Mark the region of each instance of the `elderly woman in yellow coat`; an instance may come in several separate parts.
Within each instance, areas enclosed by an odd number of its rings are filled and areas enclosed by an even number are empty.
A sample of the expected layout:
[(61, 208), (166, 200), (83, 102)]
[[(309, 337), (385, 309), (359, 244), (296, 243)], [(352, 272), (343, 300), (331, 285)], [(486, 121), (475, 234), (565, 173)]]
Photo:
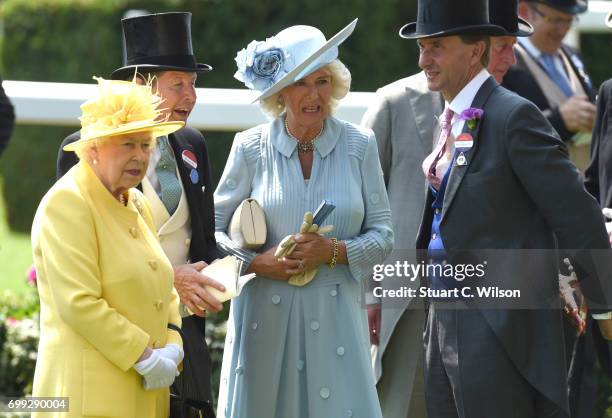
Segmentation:
[(88, 416), (107, 417), (167, 417), (169, 408), (169, 387), (172, 383), (183, 355), (179, 335), (167, 328), (169, 323), (181, 326), (178, 297), (173, 287), (172, 267), (159, 244), (149, 207), (140, 192), (135, 189), (145, 174), (155, 137), (168, 134), (182, 128), (183, 122), (158, 121), (160, 101), (147, 84), (98, 79), (97, 96), (82, 105), (81, 140), (64, 147), (79, 154), (80, 162), (55, 184), (43, 198), (37, 210), (32, 230), (32, 242), (41, 306), (41, 334), (32, 396), (69, 397), (69, 413), (40, 414), (45, 417), (53, 416), (70, 417)]

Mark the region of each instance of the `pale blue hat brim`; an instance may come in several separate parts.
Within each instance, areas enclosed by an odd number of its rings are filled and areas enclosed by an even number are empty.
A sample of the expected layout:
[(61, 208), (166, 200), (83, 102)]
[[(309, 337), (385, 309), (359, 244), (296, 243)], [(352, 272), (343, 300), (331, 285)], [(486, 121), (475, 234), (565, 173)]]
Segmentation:
[(338, 46), (348, 38), (354, 30), (358, 20), (356, 17), (352, 22), (330, 39), (321, 47), (274, 84), (259, 95), (253, 102), (262, 100), (278, 92), (288, 86), (337, 59), (338, 55)]

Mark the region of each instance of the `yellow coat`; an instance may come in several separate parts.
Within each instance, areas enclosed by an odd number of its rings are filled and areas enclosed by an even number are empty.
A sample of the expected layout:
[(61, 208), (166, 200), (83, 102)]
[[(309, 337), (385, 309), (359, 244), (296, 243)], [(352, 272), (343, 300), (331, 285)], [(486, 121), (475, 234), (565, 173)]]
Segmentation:
[(41, 304), (41, 334), (34, 381), (33, 396), (69, 397), (70, 413), (40, 414), (41, 417), (74, 417), (87, 416), (110, 417), (168, 417), (168, 389), (145, 391), (142, 386), (142, 378), (132, 367), (146, 347), (159, 348), (170, 342), (181, 344), (180, 336), (166, 328), (168, 323), (181, 324), (178, 295), (174, 289), (172, 267), (159, 244), (148, 205), (140, 192), (131, 188), (128, 206), (124, 207), (110, 194), (87, 164), (80, 162), (53, 186), (40, 203), (32, 226), (32, 243)]

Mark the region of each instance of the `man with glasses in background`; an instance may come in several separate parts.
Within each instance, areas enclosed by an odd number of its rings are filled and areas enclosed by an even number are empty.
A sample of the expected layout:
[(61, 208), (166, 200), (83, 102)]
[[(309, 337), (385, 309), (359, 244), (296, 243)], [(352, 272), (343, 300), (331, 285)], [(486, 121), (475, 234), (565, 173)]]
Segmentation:
[[(578, 19), (577, 15), (587, 10), (586, 0), (529, 0), (520, 2), (519, 15), (530, 22), (534, 28), (534, 34), (528, 38), (521, 38), (516, 46), (517, 64), (513, 66), (503, 80), (503, 86), (530, 100), (540, 108), (564, 141), (568, 143), (578, 132), (591, 133), (595, 114), (595, 92), (580, 57), (577, 52), (562, 42), (567, 33)], [(578, 166), (585, 166), (576, 160)]]

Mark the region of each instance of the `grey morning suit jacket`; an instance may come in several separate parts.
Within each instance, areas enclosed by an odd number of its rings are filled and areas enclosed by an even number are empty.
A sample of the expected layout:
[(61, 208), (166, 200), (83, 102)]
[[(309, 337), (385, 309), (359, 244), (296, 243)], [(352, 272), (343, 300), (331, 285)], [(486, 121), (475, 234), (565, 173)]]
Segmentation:
[[(386, 263), (392, 263), (398, 259), (409, 259), (414, 256), (415, 240), (425, 199), (425, 178), (420, 165), (432, 149), (434, 127), (437, 123), (436, 116), (442, 113), (443, 101), (440, 94), (428, 91), (426, 78), (422, 72), (383, 87), (377, 91), (376, 100), (369, 108), (363, 118), (362, 125), (373, 130), (377, 139), (378, 149), (392, 212), (392, 221), (396, 240), (393, 253)], [(416, 364), (422, 355), (422, 333), (423, 323), (422, 306), (412, 303), (410, 325), (395, 327), (411, 301), (408, 297), (395, 300), (382, 299), (380, 343), (373, 359), (376, 380), (380, 382), (382, 374), (394, 373), (386, 390), (394, 391), (394, 383), (399, 381), (404, 395), (393, 405), (385, 405), (386, 397), (381, 393), (381, 402), (385, 416), (391, 418), (408, 416), (410, 393), (417, 369)], [(387, 367), (382, 370), (382, 358), (385, 352), (394, 352), (388, 344), (399, 339), (409, 342), (409, 350), (401, 354), (407, 358), (386, 358)], [(384, 280), (376, 284), (386, 288), (395, 288), (404, 283), (390, 280)], [(391, 395), (387, 397), (395, 403), (396, 396)]]

